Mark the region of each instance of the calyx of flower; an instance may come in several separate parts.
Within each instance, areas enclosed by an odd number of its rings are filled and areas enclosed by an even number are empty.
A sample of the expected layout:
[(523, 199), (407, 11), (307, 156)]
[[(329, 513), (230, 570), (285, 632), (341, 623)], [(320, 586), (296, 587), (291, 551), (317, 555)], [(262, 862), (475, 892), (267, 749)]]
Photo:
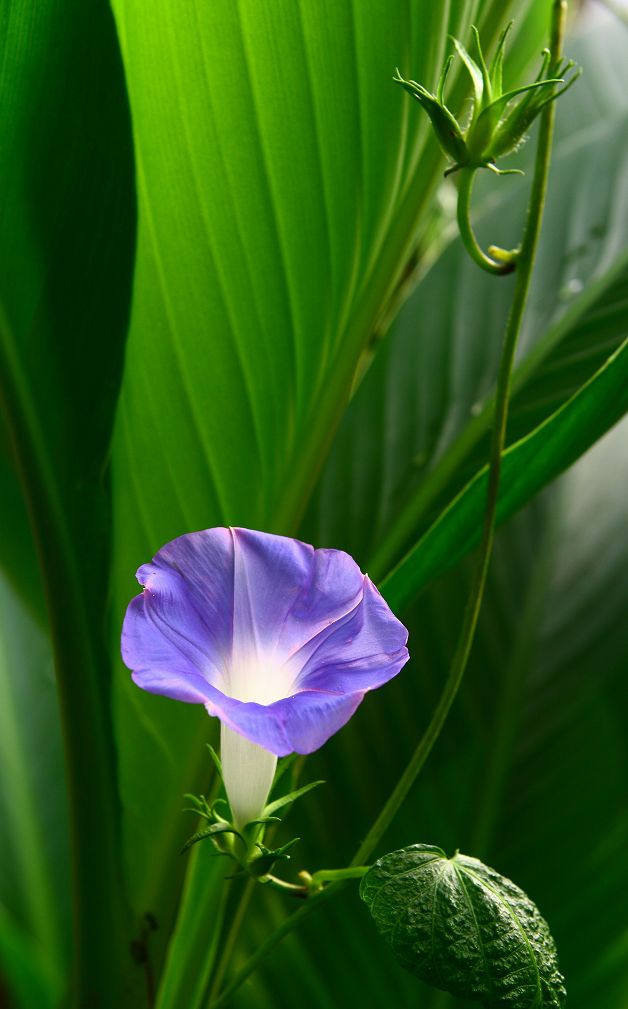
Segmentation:
[(477, 29), (473, 26), (477, 63), (457, 39), (452, 37), (453, 44), (471, 79), (473, 94), (471, 113), (466, 124), (461, 124), (445, 104), (444, 89), (455, 55), (449, 55), (444, 65), (435, 95), (414, 80), (406, 80), (397, 69), (393, 79), (414, 97), (429, 116), (442, 150), (453, 162), (446, 174), (465, 168), (475, 169), (488, 168), (501, 174), (495, 167), (496, 159), (517, 149), (542, 109), (561, 95), (573, 84), (582, 71), (577, 68), (568, 81), (566, 76), (576, 67), (572, 60), (552, 63), (549, 50), (543, 50), (540, 71), (533, 82), (507, 91), (503, 90), (503, 66), (506, 40), (514, 22), (510, 22), (501, 34), (491, 62), (487, 67)]

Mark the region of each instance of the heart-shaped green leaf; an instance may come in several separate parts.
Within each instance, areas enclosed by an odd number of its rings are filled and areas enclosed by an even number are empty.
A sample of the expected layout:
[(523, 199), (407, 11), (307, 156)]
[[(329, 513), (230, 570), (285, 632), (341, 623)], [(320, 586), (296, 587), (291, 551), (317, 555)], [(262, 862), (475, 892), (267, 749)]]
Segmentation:
[(380, 932), (391, 946), (400, 964), (422, 980), (457, 996), (478, 1001), (488, 1009), (557, 1009), (564, 1005), (565, 995), (562, 976), (558, 969), (555, 946), (547, 924), (533, 903), (519, 887), (476, 859), (457, 853), (449, 859), (439, 847), (417, 844), (389, 854), (377, 861), (363, 879), (360, 891)]

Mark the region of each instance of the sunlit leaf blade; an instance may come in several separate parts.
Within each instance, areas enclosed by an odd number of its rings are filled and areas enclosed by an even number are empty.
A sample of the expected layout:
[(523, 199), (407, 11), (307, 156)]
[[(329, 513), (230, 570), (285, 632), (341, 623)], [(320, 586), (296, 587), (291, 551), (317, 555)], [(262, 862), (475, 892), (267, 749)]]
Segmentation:
[[(392, 10), (373, 4), (300, 3), (266, 7), (247, 0), (238, 4), (114, 4), (132, 107), (140, 210), (133, 312), (113, 455), (116, 552), (112, 654), (117, 653), (119, 627), (125, 605), (137, 589), (132, 572), (169, 539), (182, 532), (228, 522), (290, 533), (295, 527), (349, 394), (358, 358), (392, 292), (444, 164), (440, 151), (389, 80), (395, 64), (437, 80), (448, 30), (466, 30), (472, 4), (456, 4), (450, 15), (438, 5), (403, 2)], [(115, 703), (128, 863), (137, 910), (164, 905), (170, 915), (177, 879), (170, 860), (184, 839), (179, 819), (164, 812), (175, 796), (196, 787), (201, 750), (210, 729), (206, 714), (139, 693), (122, 667), (117, 673)], [(460, 76), (449, 83), (453, 94), (464, 97)]]
[[(625, 501), (626, 423), (620, 425), (499, 533), (486, 603), (465, 684), (427, 768), (390, 832), (386, 847), (401, 847), (417, 835), (436, 837), (449, 849), (475, 850), (532, 893), (552, 925), (569, 985), (570, 1009), (618, 1009), (628, 991), (625, 905), (616, 895), (628, 891), (626, 777), (628, 626), (624, 618), (628, 602)], [(306, 807), (294, 809), (294, 828), (303, 836), (303, 864), (341, 853), (346, 864), (404, 766), (437, 700), (455, 644), (469, 584), (469, 565), (462, 565), (428, 589), (404, 617), (410, 623), (412, 664), (394, 683), (367, 698), (350, 725), (308, 761), (308, 774), (328, 778), (327, 810), (334, 819), (333, 839)], [(436, 334), (443, 357), (424, 355), (419, 378), (400, 362), (400, 373), (415, 390), (414, 401), (401, 398), (402, 385), (389, 375), (387, 399), (374, 390), (360, 414), (371, 453), (379, 453), (378, 476), (372, 484), (367, 455), (356, 446), (339, 458), (334, 480), (326, 480), (317, 524), (307, 526), (307, 535), (321, 544), (348, 545), (366, 561), (373, 546), (368, 534), (377, 503), (378, 478), (386, 481), (386, 495), (405, 485), (404, 472), (393, 465), (396, 451), (414, 462), (419, 476), (425, 443), (407, 452), (394, 425), (383, 439), (383, 423), (395, 417), (393, 396), (407, 416), (421, 415), (442, 449), (466, 423), (471, 405), (481, 406), (493, 380), (486, 335), (500, 313), (483, 294), (479, 350), (472, 347), (474, 312), (458, 314), (457, 339), (449, 345)], [(368, 1009), (389, 1005), (420, 1005), (422, 1009), (467, 1009), (468, 1004), (428, 990), (395, 966), (385, 975), (373, 954), (369, 926), (349, 894), (313, 915), (276, 952), (233, 1001), (237, 1009), (288, 1009), (296, 1002), (307, 1009), (357, 1003)], [(576, 307), (580, 278), (586, 288), (591, 268), (613, 269), (624, 246), (626, 229), (620, 209), (611, 211), (603, 226), (606, 198), (624, 193), (625, 185), (601, 159), (614, 135), (619, 155), (626, 131), (604, 126), (609, 106), (625, 112), (628, 92), (623, 80), (625, 37), (613, 23), (607, 38), (588, 23), (568, 50), (588, 70), (576, 89), (565, 98), (557, 120), (607, 134), (589, 168), (563, 172), (560, 182), (575, 196), (579, 177), (590, 175), (589, 196), (572, 200), (545, 232), (574, 254), (564, 260), (548, 248), (541, 275), (563, 297), (566, 310)], [(268, 893), (253, 904), (246, 919), (249, 953), (286, 914), (285, 906)], [(474, 302), (478, 270), (461, 283), (459, 271), (450, 265), (450, 290), (459, 290), (462, 308)], [(446, 294), (416, 311), (429, 324), (454, 303)], [(542, 298), (529, 336), (544, 332), (555, 302)], [(426, 397), (434, 389), (443, 397), (430, 416)], [(487, 796), (478, 809), (478, 778), (485, 779)], [(406, 355), (418, 337), (409, 327)], [(464, 373), (472, 375), (475, 386), (465, 392)], [(344, 936), (342, 944), (329, 944), (330, 933)], [(577, 845), (565, 846), (565, 836), (578, 838)], [(286, 974), (286, 961), (294, 965), (294, 977)], [(519, 45), (510, 46), (510, 58), (517, 57)], [(589, 40), (596, 50), (590, 63)]]
[(48, 455), (65, 504), (83, 536), (88, 536), (97, 516), (102, 524), (103, 468), (110, 438), (128, 318), (134, 238), (133, 168), (128, 119), (119, 55), (110, 13), (104, 3), (94, 2), (90, 7), (70, 0), (60, 4), (18, 4), (3, 9), (1, 43), (3, 77), (13, 85), (5, 93), (0, 120), (0, 136), (4, 153), (0, 168), (3, 197), (0, 224), (0, 297), (9, 330), (1, 335), (6, 356), (11, 334), (17, 352), (6, 360), (3, 380), (25, 400), (43, 452)]
[(429, 845), (416, 844), (383, 856), (371, 868), (361, 882), (360, 892), (382, 937), (388, 942), (400, 964), (423, 981), (456, 995), (479, 1002), (488, 1009), (560, 1009), (565, 1003), (565, 991), (557, 963), (556, 948), (547, 924), (532, 901), (518, 886), (478, 860), (458, 853), (448, 858), (442, 850)]

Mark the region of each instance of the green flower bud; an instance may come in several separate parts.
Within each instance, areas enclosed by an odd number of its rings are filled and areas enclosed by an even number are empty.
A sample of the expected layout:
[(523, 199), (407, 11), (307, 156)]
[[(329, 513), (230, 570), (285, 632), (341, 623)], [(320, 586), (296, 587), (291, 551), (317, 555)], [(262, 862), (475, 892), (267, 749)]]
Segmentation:
[[(433, 95), (415, 81), (404, 79), (397, 68), (394, 80), (399, 83), (419, 102), (430, 118), (440, 145), (444, 153), (450, 157), (458, 164), (467, 164), (467, 152), (463, 133), (454, 116), (438, 97)], [(443, 83), (453, 58), (452, 56), (445, 65), (441, 79)]]
[(551, 66), (549, 52), (545, 50), (539, 74), (534, 82), (503, 92), (503, 66), (506, 38), (512, 26), (512, 21), (501, 34), (490, 67), (486, 63), (477, 29), (473, 27), (477, 56), (477, 63), (457, 39), (452, 38), (453, 44), (471, 79), (473, 91), (473, 111), (464, 129), (443, 101), (444, 87), (454, 56), (449, 55), (442, 71), (436, 95), (432, 94), (417, 82), (404, 79), (397, 69), (394, 80), (402, 85), (421, 105), (430, 117), (441, 148), (454, 162), (446, 174), (461, 168), (488, 168), (495, 170), (496, 159), (517, 149), (534, 121), (545, 106), (565, 92), (579, 76), (579, 69), (566, 82), (566, 76), (574, 67), (572, 60)]

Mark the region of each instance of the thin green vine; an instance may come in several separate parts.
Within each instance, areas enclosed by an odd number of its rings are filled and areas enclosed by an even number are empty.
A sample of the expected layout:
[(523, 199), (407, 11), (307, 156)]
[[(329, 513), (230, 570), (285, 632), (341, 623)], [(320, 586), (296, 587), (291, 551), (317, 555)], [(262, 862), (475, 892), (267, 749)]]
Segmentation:
[(507, 251), (493, 247), (489, 250), (494, 258), (484, 252), (477, 241), (470, 221), (470, 204), (473, 185), (477, 169), (472, 167), (467, 167), (459, 170), (459, 183), (457, 203), (457, 222), (465, 248), (476, 264), (486, 271), (494, 275), (503, 276), (511, 273), (517, 268), (517, 261), (520, 254), (518, 250)]

